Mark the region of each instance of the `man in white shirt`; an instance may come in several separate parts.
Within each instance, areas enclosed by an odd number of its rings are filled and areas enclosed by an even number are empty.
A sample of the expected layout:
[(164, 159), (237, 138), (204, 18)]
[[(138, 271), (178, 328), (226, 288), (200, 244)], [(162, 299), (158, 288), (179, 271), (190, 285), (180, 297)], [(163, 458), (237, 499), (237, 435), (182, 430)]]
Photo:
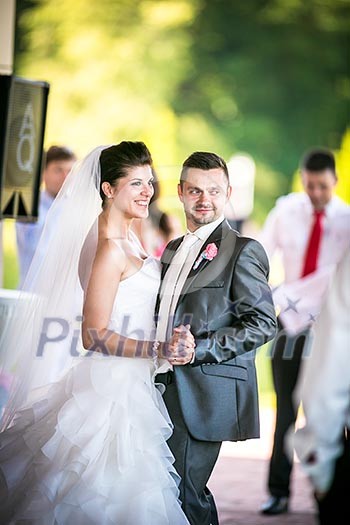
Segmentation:
[(47, 151), (45, 157), (45, 168), (43, 172), (43, 179), (45, 187), (40, 194), (38, 216), (38, 220), (34, 223), (16, 222), (16, 237), (20, 271), (19, 288), (22, 288), (25, 279), (28, 271), (41, 235), (45, 222), (47, 213), (59, 191), (65, 179), (76, 161), (76, 156), (70, 149), (64, 146), (59, 146), (53, 145)]
[(293, 393), (297, 380), (303, 354), (309, 335), (309, 329), (319, 313), (331, 277), (336, 265), (342, 257), (350, 241), (350, 207), (333, 194), (337, 181), (334, 156), (329, 150), (318, 149), (306, 153), (301, 165), (301, 175), (305, 193), (293, 193), (279, 199), (267, 218), (260, 239), (270, 258), (278, 248), (281, 254), (284, 273), (284, 283), (275, 289), (273, 295), (276, 307), (279, 312), (279, 330), (272, 349), (272, 367), (274, 386), (277, 399), (277, 410), (273, 449), (269, 467), (268, 486), (271, 498), (260, 508), (263, 514), (277, 514), (288, 511), (292, 464), (284, 449), (285, 436), (289, 427), (295, 423), (298, 407), (293, 402)]

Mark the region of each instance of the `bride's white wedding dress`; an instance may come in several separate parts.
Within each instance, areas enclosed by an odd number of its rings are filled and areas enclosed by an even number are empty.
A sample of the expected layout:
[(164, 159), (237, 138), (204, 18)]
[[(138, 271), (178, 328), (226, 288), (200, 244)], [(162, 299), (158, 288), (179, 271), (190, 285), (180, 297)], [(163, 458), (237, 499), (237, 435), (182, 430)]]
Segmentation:
[[(13, 524), (58, 525), (188, 525), (178, 499), (178, 476), (173, 467), (174, 459), (166, 443), (171, 433), (171, 425), (163, 400), (152, 379), (155, 366), (151, 359), (116, 357), (95, 354), (90, 357), (82, 357), (59, 382), (33, 392), (35, 400), (18, 412), (14, 424), (0, 435), (0, 522)], [(159, 280), (159, 262), (150, 256), (138, 272), (120, 283), (109, 325), (110, 329), (136, 339), (153, 340), (153, 315)]]

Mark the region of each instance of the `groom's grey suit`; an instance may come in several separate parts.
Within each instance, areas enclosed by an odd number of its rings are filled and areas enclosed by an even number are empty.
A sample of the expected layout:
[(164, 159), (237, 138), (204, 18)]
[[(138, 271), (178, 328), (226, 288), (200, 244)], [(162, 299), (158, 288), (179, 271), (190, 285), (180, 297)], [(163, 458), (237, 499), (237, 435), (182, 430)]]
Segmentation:
[[(268, 281), (269, 265), (264, 249), (257, 241), (240, 236), (224, 220), (205, 241), (201, 249), (202, 253), (208, 244), (215, 243), (219, 253), (211, 260), (203, 259), (196, 269), (192, 267), (184, 285), (176, 307), (173, 325), (190, 324), (196, 343), (194, 362), (186, 366), (174, 366), (174, 371), (157, 377), (167, 385), (164, 397), (171, 418), (174, 424), (174, 432), (169, 443), (176, 459), (175, 466), (181, 478), (180, 495), (185, 513), (192, 525), (206, 525), (217, 523), (215, 504), (211, 494), (206, 485), (216, 461), (222, 441), (236, 441), (259, 437), (258, 391), (255, 364), (255, 350), (274, 337), (276, 329), (276, 318)], [(173, 257), (183, 239), (179, 238), (169, 243), (162, 257), (162, 279), (166, 273)]]

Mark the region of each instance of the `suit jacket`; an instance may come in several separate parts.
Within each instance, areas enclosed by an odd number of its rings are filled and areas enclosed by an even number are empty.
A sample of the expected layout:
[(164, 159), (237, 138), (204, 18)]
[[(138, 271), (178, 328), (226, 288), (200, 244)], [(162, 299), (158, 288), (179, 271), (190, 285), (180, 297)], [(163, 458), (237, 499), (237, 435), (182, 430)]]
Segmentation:
[[(258, 392), (255, 363), (255, 350), (273, 337), (276, 331), (276, 315), (268, 282), (269, 266), (265, 251), (257, 241), (243, 237), (229, 227), (227, 221), (223, 221), (209, 237), (203, 246), (203, 251), (209, 243), (215, 243), (219, 251), (212, 260), (204, 259), (196, 269), (192, 268), (182, 289), (174, 316), (174, 326), (189, 323), (196, 342), (194, 363), (183, 366), (174, 366), (175, 382), (178, 392), (181, 411), (190, 434), (196, 439), (206, 441), (242, 440), (259, 437)], [(178, 238), (169, 243), (162, 256), (162, 274), (163, 278), (182, 239)]]

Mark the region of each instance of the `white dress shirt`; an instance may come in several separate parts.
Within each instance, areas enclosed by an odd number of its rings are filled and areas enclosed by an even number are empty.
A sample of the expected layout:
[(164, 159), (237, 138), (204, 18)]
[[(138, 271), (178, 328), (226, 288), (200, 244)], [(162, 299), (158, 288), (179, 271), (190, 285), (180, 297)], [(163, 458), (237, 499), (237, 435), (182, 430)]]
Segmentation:
[[(175, 255), (166, 273), (161, 286), (160, 293), (161, 303), (160, 301), (159, 323), (163, 323), (165, 319), (162, 320), (162, 301), (165, 300), (164, 292), (171, 297), (168, 314), (166, 317), (166, 324), (168, 325), (167, 334), (169, 337), (169, 332), (172, 328), (174, 315), (181, 292), (189, 273), (192, 267), (199, 256), (203, 245), (216, 228), (221, 224), (224, 219), (224, 215), (214, 221), (199, 228), (194, 232), (187, 231), (184, 240), (188, 234), (192, 234), (197, 238), (188, 250), (187, 256), (179, 273), (173, 265), (173, 261), (176, 262)], [(164, 340), (164, 330), (162, 333), (156, 332), (160, 335), (159, 339), (160, 341)], [(177, 250), (181, 250), (181, 244)]]
[(180, 275), (188, 274), (191, 266), (192, 254), (197, 252), (200, 239), (193, 232), (187, 232), (172, 259), (170, 267), (168, 269), (163, 281), (160, 293), (160, 306), (158, 316), (156, 339), (159, 341), (167, 341), (171, 335), (172, 323), (169, 318), (173, 316), (175, 309), (175, 301), (174, 296), (175, 290), (179, 290)]
[(326, 207), (323, 222), (324, 229), (318, 259), (318, 267), (315, 272), (301, 279), (305, 254), (313, 221), (313, 206), (306, 193), (292, 193), (278, 199), (275, 206), (269, 214), (259, 238), (270, 259), (278, 249), (281, 256), (284, 273), (284, 283), (276, 288), (273, 292), (274, 301), (285, 329), (291, 334), (301, 331), (314, 321), (318, 314), (331, 277), (337, 264), (350, 244), (350, 207), (335, 195)]
[[(287, 441), (291, 454), (294, 446), (299, 458), (306, 472), (311, 479), (315, 489), (321, 492), (327, 491), (332, 481), (336, 459), (342, 452), (341, 434), (345, 426), (350, 427), (350, 250), (348, 250), (339, 264), (318, 320), (314, 326), (314, 340), (312, 344), (310, 357), (303, 361), (303, 365), (296, 389), (295, 400), (302, 399), (306, 420), (306, 425), (294, 434), (294, 429), (290, 430)], [(308, 461), (312, 453), (314, 462)]]
[[(159, 309), (156, 335), (156, 339), (162, 342), (167, 340), (171, 335), (173, 327), (174, 316), (176, 308), (183, 286), (192, 267), (199, 256), (203, 245), (216, 228), (221, 224), (225, 217), (221, 217), (209, 224), (200, 227), (194, 232), (187, 231), (182, 243), (178, 248), (176, 253), (173, 258), (162, 282), (160, 290), (160, 305)], [(182, 245), (189, 234), (194, 236), (194, 241), (187, 250), (187, 256), (180, 259), (181, 269), (178, 268), (176, 255), (181, 249)], [(168, 361), (160, 358), (154, 375), (165, 372), (173, 369)], [(195, 356), (192, 359), (193, 362)]]

